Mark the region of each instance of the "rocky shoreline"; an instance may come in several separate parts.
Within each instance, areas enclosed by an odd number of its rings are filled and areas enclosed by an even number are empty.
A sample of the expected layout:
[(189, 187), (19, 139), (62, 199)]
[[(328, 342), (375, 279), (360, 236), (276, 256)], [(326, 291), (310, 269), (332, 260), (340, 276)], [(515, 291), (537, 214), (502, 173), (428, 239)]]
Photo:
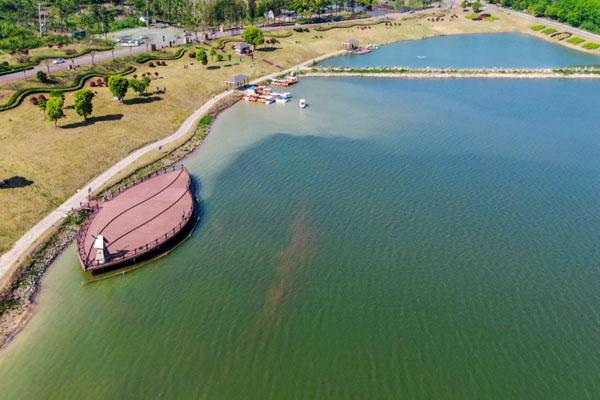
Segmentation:
[[(36, 248), (29, 259), (16, 270), (10, 283), (4, 291), (0, 293), (0, 350), (7, 346), (27, 324), (34, 314), (36, 298), (40, 290), (40, 283), (44, 274), (57, 257), (76, 239), (80, 224), (86, 219), (87, 213), (83, 211), (74, 211), (48, 240)], [(241, 97), (236, 95), (226, 97), (213, 106), (200, 121), (192, 136), (163, 156), (135, 170), (115, 184), (108, 187), (99, 194), (98, 198), (130, 181), (164, 167), (181, 161), (185, 158), (200, 145), (210, 132), (210, 127), (216, 116), (239, 101)]]

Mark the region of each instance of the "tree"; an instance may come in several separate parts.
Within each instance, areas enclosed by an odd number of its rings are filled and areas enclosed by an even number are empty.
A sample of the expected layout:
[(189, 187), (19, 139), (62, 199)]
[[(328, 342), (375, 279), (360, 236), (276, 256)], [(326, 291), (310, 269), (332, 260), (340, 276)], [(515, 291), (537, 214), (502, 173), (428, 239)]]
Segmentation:
[(40, 70), (38, 70), (36, 74), (36, 78), (41, 82), (43, 83), (47, 83), (48, 81), (48, 79), (47, 74)]
[(112, 95), (121, 102), (126, 95), (129, 86), (129, 82), (127, 78), (120, 76), (111, 76), (109, 79), (109, 89)]
[(150, 80), (148, 77), (144, 77), (142, 80), (132, 79), (129, 80), (129, 85), (138, 95), (142, 95), (146, 90), (150, 82)]
[(57, 121), (65, 116), (63, 111), (64, 101), (63, 97), (55, 96), (51, 96), (49, 100), (46, 103), (45, 111), (47, 119), (52, 122), (52, 120), (57, 127)]
[(481, 3), (479, 1), (475, 1), (472, 5), (472, 9), (474, 13), (479, 13), (481, 10)]
[(246, 28), (243, 35), (243, 40), (252, 45), (254, 50), (259, 44), (260, 45), (264, 43), (264, 35), (263, 31), (259, 28), (251, 25)]
[(466, 0), (463, 0), (461, 4), (461, 8), (465, 9), (465, 8), (469, 7), (470, 3)]
[(151, 80), (148, 76), (144, 76), (142, 79), (142, 81), (144, 85), (144, 94), (149, 86), (150, 86)]
[(213, 48), (215, 47), (211, 48), (210, 52), (211, 60), (214, 61), (214, 59), (217, 54), (217, 52), (215, 48)]
[(87, 116), (92, 114), (93, 109), (92, 100), (95, 94), (91, 90), (87, 89), (78, 91), (75, 95), (75, 103), (74, 108), (78, 115), (83, 116), (84, 120), (87, 120)]
[(196, 54), (196, 59), (202, 63), (205, 67), (208, 63), (208, 57), (206, 52), (204, 49), (200, 49)]

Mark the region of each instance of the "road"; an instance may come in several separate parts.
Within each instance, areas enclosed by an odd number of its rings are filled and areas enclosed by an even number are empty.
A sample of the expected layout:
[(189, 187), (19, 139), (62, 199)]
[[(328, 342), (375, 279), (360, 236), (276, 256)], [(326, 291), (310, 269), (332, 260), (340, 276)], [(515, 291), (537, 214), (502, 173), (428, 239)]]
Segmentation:
[(523, 12), (507, 8), (501, 7), (491, 4), (485, 4), (486, 11), (492, 9), (497, 11), (501, 11), (520, 16), (531, 20), (537, 23), (567, 31), (574, 32), (580, 35), (596, 40), (600, 41), (600, 35), (593, 33), (561, 23), (556, 21), (541, 17), (536, 17), (530, 14)]
[[(140, 46), (124, 48), (100, 52), (96, 52), (93, 58), (90, 54), (70, 59), (66, 59), (63, 64), (38, 65), (31, 69), (0, 76), (0, 84), (7, 83), (32, 77), (40, 70), (49, 73), (67, 69), (71, 67), (87, 65), (100, 62), (110, 61), (116, 58), (129, 56), (149, 51), (149, 44), (147, 43)], [(358, 19), (335, 22), (330, 22), (302, 25), (302, 27), (313, 28), (335, 24), (342, 24), (356, 22), (363, 22), (372, 20), (411, 15), (408, 13), (401, 13), (393, 12), (391, 13), (381, 14), (367, 18)], [(222, 32), (217, 32), (211, 35), (211, 39), (241, 34), (241, 28), (234, 30), (226, 30)], [(290, 24), (290, 25), (270, 27), (264, 27), (263, 30), (268, 31), (293, 29), (296, 25)], [(429, 9), (416, 11), (415, 13), (425, 13), (434, 12), (449, 8), (448, 6), (443, 8)], [(168, 43), (157, 44), (157, 48), (167, 47)], [(183, 38), (175, 42), (176, 45), (183, 44)], [(452, 0), (448, 0), (449, 7), (452, 5)]]
[[(119, 48), (112, 50), (99, 52), (95, 52), (94, 57), (90, 54), (70, 59), (65, 59), (65, 62), (61, 64), (51, 64), (47, 66), (40, 64), (31, 69), (28, 70), (0, 76), (0, 84), (19, 80), (34, 76), (39, 70), (49, 73), (67, 69), (71, 67), (87, 65), (100, 62), (110, 61), (116, 58), (129, 56), (149, 51), (149, 44), (144, 44), (136, 47)], [(163, 46), (157, 45), (158, 48), (169, 46), (167, 42)], [(176, 42), (176, 44), (180, 44), (182, 42)]]

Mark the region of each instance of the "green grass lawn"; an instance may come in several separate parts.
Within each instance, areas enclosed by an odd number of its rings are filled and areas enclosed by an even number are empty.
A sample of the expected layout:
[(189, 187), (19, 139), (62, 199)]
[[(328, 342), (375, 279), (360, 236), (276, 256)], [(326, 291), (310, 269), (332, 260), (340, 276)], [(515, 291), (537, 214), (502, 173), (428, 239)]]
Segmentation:
[(547, 27), (544, 25), (534, 25), (536, 26), (532, 26), (531, 29), (535, 31), (540, 31)]
[(542, 33), (546, 35), (550, 35), (557, 32), (557, 30), (553, 28), (547, 28), (543, 30)]

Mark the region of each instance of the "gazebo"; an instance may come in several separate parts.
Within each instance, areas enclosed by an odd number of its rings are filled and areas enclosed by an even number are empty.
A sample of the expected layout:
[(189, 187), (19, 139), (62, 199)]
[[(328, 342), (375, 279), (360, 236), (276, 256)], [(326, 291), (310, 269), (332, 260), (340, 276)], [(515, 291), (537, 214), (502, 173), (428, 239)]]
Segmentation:
[(238, 88), (242, 86), (246, 86), (249, 82), (249, 75), (239, 74), (233, 76), (225, 81), (226, 85), (227, 84), (228, 88)]
[(359, 41), (356, 39), (349, 39), (344, 42), (343, 43), (345, 49), (351, 51), (351, 50), (355, 50), (359, 48)]
[(237, 53), (241, 55), (249, 53), (251, 49), (251, 46), (246, 42), (236, 42), (234, 46)]

